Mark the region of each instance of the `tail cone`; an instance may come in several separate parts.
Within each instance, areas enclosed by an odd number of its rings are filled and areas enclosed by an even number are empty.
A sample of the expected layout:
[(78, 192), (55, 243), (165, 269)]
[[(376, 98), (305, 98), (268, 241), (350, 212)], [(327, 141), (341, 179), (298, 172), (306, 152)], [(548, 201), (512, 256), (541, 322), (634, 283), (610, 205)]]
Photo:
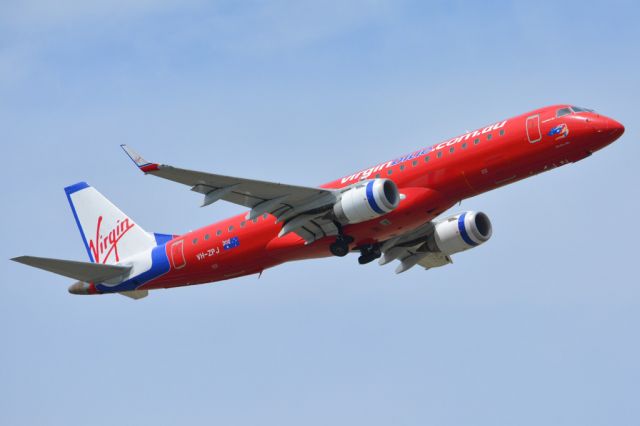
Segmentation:
[(97, 293), (95, 287), (94, 283), (89, 283), (78, 281), (70, 286), (68, 289), (69, 293), (77, 295), (89, 295)]

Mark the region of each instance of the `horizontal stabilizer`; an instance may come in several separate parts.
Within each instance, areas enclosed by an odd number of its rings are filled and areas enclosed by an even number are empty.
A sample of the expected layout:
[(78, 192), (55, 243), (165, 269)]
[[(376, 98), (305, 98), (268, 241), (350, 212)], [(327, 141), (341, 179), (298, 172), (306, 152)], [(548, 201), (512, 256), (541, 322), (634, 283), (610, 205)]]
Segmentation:
[(84, 262), (64, 260), (29, 256), (22, 256), (11, 259), (12, 260), (30, 266), (41, 269), (85, 282), (102, 282), (121, 277), (123, 277), (131, 270), (131, 266), (121, 266)]

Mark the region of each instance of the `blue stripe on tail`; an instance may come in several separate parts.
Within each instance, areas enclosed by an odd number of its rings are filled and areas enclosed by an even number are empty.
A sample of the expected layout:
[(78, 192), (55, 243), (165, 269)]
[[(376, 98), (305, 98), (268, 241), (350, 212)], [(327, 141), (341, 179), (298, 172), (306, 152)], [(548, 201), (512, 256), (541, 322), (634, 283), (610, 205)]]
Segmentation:
[(152, 264), (149, 270), (138, 275), (119, 284), (112, 286), (96, 283), (96, 289), (102, 293), (110, 293), (135, 290), (144, 284), (165, 274), (170, 271), (170, 265), (165, 245), (154, 247), (151, 252), (152, 258)]
[(68, 201), (81, 236), (91, 262), (95, 262), (87, 241), (85, 234), (81, 225), (74, 205), (70, 196), (74, 193), (89, 187), (91, 186), (85, 182), (80, 182), (64, 188)]

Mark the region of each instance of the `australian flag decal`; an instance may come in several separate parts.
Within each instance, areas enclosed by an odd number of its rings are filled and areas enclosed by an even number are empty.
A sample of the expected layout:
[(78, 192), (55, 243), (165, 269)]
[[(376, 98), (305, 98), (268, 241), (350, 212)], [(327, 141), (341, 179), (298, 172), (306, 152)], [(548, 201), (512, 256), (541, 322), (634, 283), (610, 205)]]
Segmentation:
[(232, 237), (232, 238), (224, 240), (223, 241), (223, 249), (225, 250), (229, 250), (239, 246), (239, 238), (237, 237)]
[(549, 131), (548, 135), (551, 136), (559, 135), (558, 139), (565, 137), (569, 134), (569, 130), (566, 124), (564, 123), (557, 126), (556, 126)]

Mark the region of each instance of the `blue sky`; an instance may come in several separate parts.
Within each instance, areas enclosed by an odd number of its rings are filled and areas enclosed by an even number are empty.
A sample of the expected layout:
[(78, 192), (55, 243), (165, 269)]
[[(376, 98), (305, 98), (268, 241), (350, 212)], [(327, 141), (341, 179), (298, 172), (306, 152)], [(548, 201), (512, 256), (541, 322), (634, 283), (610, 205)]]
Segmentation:
[(182, 186), (140, 175), (117, 146), (126, 142), (152, 160), (221, 173), (314, 186), (471, 129), (548, 104), (566, 102), (593, 108), (622, 122), (628, 129), (621, 140), (586, 160), (463, 202), (460, 209), (484, 210), (492, 219), (495, 235), (486, 245), (454, 257), (454, 266), (395, 275), (392, 266), (357, 265), (356, 256), (287, 264), (252, 278), (157, 292), (137, 303), (123, 297), (74, 297), (65, 292), (70, 280), (5, 261), (0, 263), (0, 424), (264, 424), (541, 425), (637, 425), (640, 421), (640, 347), (636, 331), (640, 320), (635, 215), (640, 208), (637, 171), (640, 50), (639, 9), (635, 2), (550, 2), (264, 1), (232, 2), (123, 0), (86, 2), (26, 0), (0, 3), (0, 133), (3, 149), (3, 259), (25, 254), (83, 260), (87, 257), (61, 188), (81, 180), (90, 182), (149, 231), (183, 233), (240, 211), (224, 202), (200, 210), (200, 199)]

